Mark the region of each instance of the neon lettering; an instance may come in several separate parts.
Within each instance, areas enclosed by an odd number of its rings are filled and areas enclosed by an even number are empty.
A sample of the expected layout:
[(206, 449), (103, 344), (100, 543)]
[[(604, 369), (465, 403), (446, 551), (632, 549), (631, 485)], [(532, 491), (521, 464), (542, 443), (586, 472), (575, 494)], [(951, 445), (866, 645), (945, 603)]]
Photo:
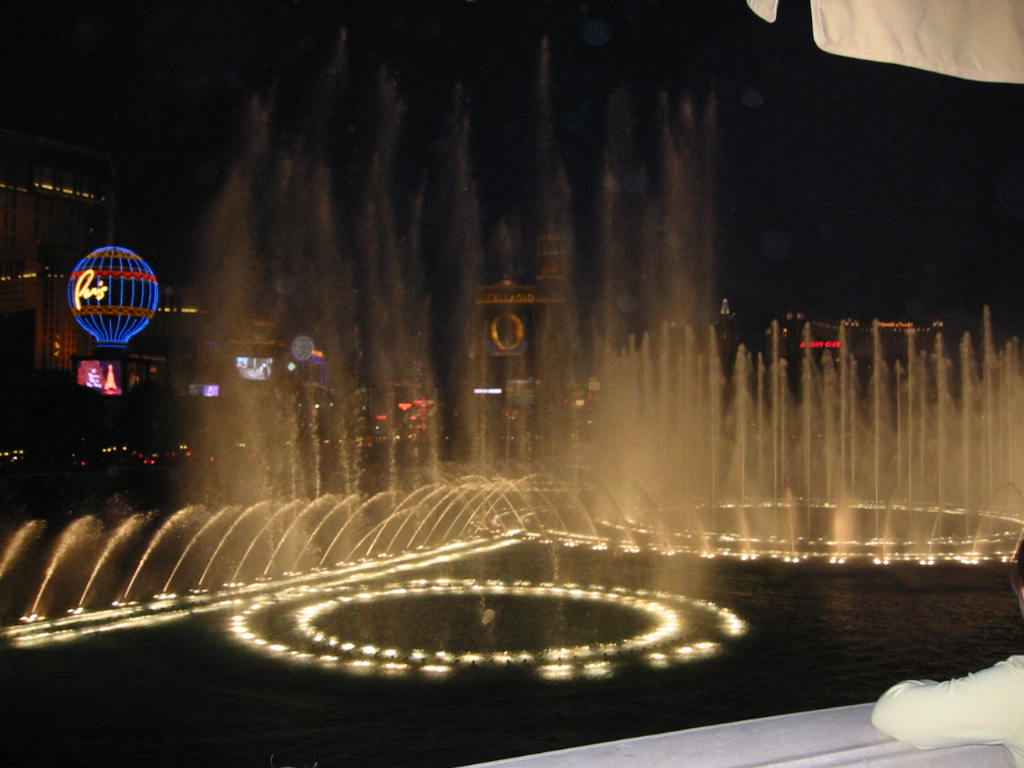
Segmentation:
[[(81, 309), (81, 300), (95, 299), (100, 302), (105, 298), (109, 287), (100, 279), (96, 280), (95, 270), (88, 269), (81, 272), (75, 282), (74, 297), (75, 309)], [(94, 280), (96, 281), (95, 287)]]
[(536, 295), (532, 293), (510, 293), (506, 294), (490, 292), (485, 295), (481, 303), (534, 303), (536, 300)]

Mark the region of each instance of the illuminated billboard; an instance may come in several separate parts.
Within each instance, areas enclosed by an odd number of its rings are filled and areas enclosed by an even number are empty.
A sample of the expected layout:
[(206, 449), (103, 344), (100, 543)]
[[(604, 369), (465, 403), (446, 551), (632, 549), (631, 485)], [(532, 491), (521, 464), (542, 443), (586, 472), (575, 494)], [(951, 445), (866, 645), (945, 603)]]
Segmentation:
[(274, 359), (270, 357), (258, 357), (238, 356), (236, 359), (236, 368), (240, 376), (244, 379), (252, 381), (263, 381), (267, 380), (271, 377)]
[(189, 385), (189, 395), (196, 397), (218, 397), (220, 394), (220, 389), (218, 384), (208, 384), (194, 383)]
[(95, 390), (103, 395), (112, 396), (120, 395), (124, 392), (122, 362), (114, 360), (99, 360), (91, 359), (78, 361), (77, 372), (77, 384)]
[(79, 325), (94, 337), (99, 347), (125, 348), (132, 337), (146, 327), (155, 314), (159, 296), (159, 287), (154, 272), (143, 259), (127, 248), (106, 247), (98, 249), (79, 261), (70, 275), (67, 290), (69, 308)]
[(499, 356), (519, 355), (525, 350), (526, 325), (522, 317), (512, 312), (505, 312), (493, 316), (488, 324), (487, 333), (492, 355)]

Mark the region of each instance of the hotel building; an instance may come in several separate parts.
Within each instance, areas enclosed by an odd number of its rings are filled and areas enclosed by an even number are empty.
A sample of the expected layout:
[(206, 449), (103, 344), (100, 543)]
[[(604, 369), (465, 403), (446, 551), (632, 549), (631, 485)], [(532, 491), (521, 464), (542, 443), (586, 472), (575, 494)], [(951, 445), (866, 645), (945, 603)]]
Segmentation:
[(114, 203), (112, 161), (107, 153), (76, 147), (59, 142), (0, 130), (0, 327), (9, 353), (7, 368), (24, 377), (34, 372), (70, 371), (74, 355), (86, 352), (92, 344), (75, 322), (67, 306), (66, 289), (68, 276), (75, 263), (88, 251), (113, 241)]

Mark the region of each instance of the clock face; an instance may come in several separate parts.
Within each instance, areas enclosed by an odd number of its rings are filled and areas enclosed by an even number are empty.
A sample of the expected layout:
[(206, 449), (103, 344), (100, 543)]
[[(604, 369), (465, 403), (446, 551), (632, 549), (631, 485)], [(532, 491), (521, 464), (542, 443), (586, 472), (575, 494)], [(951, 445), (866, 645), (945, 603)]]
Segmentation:
[(312, 339), (307, 336), (300, 335), (294, 339), (291, 345), (291, 352), (294, 357), (300, 360), (307, 360), (313, 355), (314, 349), (314, 343)]

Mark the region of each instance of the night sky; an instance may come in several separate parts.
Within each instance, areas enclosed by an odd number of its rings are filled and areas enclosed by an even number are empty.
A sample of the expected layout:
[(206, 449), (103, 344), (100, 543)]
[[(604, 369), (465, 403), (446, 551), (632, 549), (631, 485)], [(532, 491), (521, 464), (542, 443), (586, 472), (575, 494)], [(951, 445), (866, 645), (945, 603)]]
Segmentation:
[(54, 2), (6, 2), (0, 27), (0, 127), (110, 151), (116, 167), (118, 241), (145, 255), (167, 282), (196, 280), (189, 247), (237, 149), (242, 118), (252, 96), (275, 93), (277, 141), (292, 142), (307, 127), (309, 96), (345, 32), (350, 116), (332, 120), (330, 140), (342, 158), (369, 151), (370, 139), (360, 127), (359, 104), (369, 103), (379, 72), (394, 80), (406, 112), (400, 159), (411, 190), (451, 137), (453, 88), (460, 82), (471, 112), (474, 160), (485, 230), (511, 217), (531, 188), (523, 157), (531, 137), (538, 50), (549, 39), (555, 139), (575, 187), (592, 186), (605, 135), (608, 100), (616, 90), (630, 94), (641, 127), (662, 93), (715, 106), (716, 285), (709, 287), (709, 307), (726, 295), (749, 335), (788, 310), (889, 319), (944, 319), (954, 328), (976, 326), (987, 303), (1002, 334), (1023, 333), (1024, 245), (1024, 86), (976, 83), (906, 68), (831, 56), (814, 48), (806, 0), (783, 0), (777, 24), (763, 23), (740, 0), (583, 2), (368, 0), (360, 2), (88, 3), (69, 10)]

